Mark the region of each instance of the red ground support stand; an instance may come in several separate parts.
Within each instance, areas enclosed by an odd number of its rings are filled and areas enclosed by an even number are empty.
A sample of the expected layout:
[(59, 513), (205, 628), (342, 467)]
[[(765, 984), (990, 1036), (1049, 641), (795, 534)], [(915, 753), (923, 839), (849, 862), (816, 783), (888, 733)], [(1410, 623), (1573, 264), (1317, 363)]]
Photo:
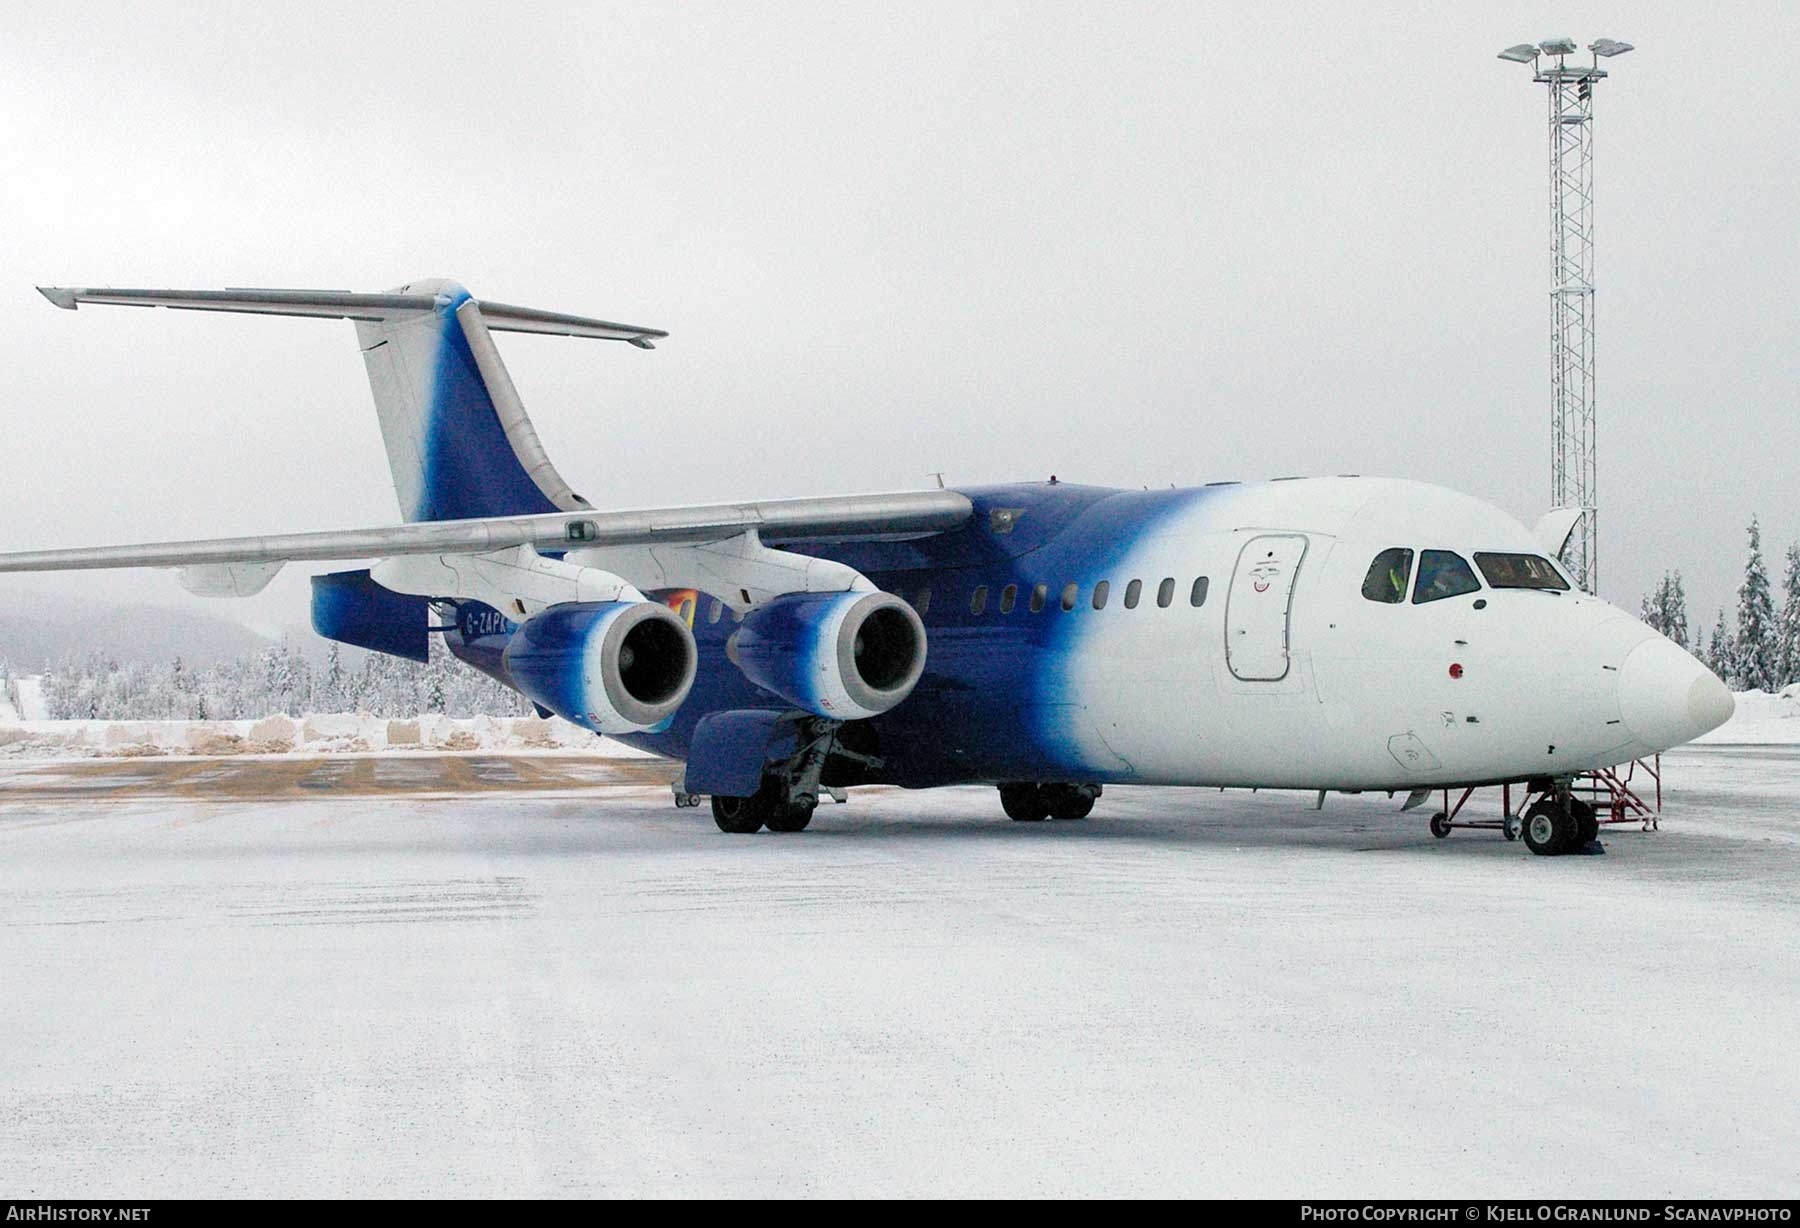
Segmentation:
[[(1635, 760), (1628, 764), (1581, 774), (1573, 781), (1572, 792), (1592, 805), (1599, 825), (1638, 822), (1644, 831), (1658, 830), (1662, 803), (1662, 776), (1659, 755), (1650, 760)], [(1444, 808), (1429, 821), (1433, 836), (1444, 839), (1454, 829), (1500, 830), (1508, 841), (1518, 839), (1530, 795), (1524, 788), (1516, 810), (1512, 800), (1513, 785), (1503, 785), (1501, 817), (1488, 819), (1462, 819), (1458, 817), (1477, 789), (1468, 786), (1452, 804), (1450, 788), (1443, 790)], [(1647, 800), (1638, 790), (1645, 787), (1639, 776), (1640, 770), (1653, 787), (1653, 801)]]
[[(1584, 774), (1575, 781), (1574, 791), (1585, 796), (1596, 812), (1598, 822), (1602, 825), (1639, 822), (1643, 831), (1658, 830), (1662, 801), (1662, 776), (1659, 755), (1650, 760), (1635, 760), (1628, 764)], [(1654, 803), (1649, 802), (1632, 786), (1640, 768), (1654, 788)]]
[[(1493, 819), (1472, 819), (1462, 820), (1458, 817), (1476, 789), (1472, 787), (1465, 788), (1452, 806), (1450, 799), (1450, 789), (1443, 790), (1444, 809), (1430, 819), (1430, 829), (1433, 835), (1439, 838), (1447, 837), (1451, 830), (1459, 828), (1501, 831), (1508, 841), (1516, 840), (1521, 832), (1522, 820), (1520, 813), (1515, 813), (1511, 799), (1512, 785), (1503, 785), (1502, 790), (1502, 802), (1501, 817)], [(1522, 795), (1520, 805), (1522, 812), (1527, 798)]]

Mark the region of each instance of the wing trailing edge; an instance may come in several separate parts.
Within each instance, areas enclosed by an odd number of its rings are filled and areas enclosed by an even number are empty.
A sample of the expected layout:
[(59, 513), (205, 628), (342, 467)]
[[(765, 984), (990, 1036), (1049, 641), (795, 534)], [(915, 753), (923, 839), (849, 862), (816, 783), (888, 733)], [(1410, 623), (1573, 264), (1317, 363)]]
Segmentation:
[(373, 528), (8, 553), (0, 555), (0, 573), (130, 568), (157, 568), (347, 560), (433, 554), (483, 554), (524, 545), (544, 551), (614, 546), (701, 543), (726, 540), (753, 530), (768, 540), (875, 537), (895, 534), (941, 532), (961, 526), (973, 513), (968, 498), (949, 489), (616, 511), (595, 511), (413, 523)]

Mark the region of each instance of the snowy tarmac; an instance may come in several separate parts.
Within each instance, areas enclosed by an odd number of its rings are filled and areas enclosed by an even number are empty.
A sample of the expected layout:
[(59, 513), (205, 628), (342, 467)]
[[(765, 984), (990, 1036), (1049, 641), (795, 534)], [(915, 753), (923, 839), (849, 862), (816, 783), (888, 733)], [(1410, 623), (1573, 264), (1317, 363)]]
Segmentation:
[(1607, 828), (1605, 857), (1536, 858), (1490, 831), (1438, 839), (1386, 797), (1331, 798), (1320, 813), (1306, 796), (1114, 788), (1086, 823), (1008, 823), (992, 790), (860, 791), (799, 835), (722, 836), (705, 813), (670, 806), (667, 764), (552, 754), (0, 763), (0, 1187), (9, 1198), (226, 1195), (941, 1194), (1145, 1194), (1494, 1197), (1800, 1196), (1800, 747), (1710, 745), (1666, 757), (1670, 788), (1661, 832)]

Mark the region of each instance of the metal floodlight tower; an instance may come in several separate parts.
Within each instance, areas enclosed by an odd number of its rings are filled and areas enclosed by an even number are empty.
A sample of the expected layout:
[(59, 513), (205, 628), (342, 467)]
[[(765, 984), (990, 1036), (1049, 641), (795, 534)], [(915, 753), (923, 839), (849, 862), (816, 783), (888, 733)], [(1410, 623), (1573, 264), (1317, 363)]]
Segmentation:
[(1594, 592), (1597, 586), (1596, 392), (1594, 339), (1592, 94), (1595, 84), (1609, 75), (1597, 62), (1633, 50), (1632, 44), (1601, 38), (1590, 44), (1591, 64), (1569, 63), (1578, 48), (1573, 39), (1563, 38), (1506, 48), (1497, 58), (1533, 65), (1535, 82), (1548, 86), (1551, 260), (1552, 507), (1583, 508), (1586, 512), (1561, 557), (1583, 591)]

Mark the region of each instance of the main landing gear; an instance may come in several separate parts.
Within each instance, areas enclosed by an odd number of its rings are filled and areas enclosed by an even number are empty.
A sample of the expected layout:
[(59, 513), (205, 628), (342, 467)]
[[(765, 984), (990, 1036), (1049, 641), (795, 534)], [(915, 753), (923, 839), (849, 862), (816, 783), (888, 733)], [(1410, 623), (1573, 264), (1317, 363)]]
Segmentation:
[(791, 799), (785, 797), (781, 789), (771, 787), (772, 781), (767, 779), (755, 795), (747, 797), (713, 796), (711, 805), (716, 824), (721, 831), (732, 834), (754, 834), (765, 826), (772, 832), (785, 833), (803, 831), (809, 824), (817, 805), (816, 795), (805, 795)]
[[(822, 794), (829, 794), (840, 803), (847, 799), (842, 788), (821, 783), (827, 757), (834, 756), (867, 766), (879, 766), (879, 758), (844, 746), (839, 740), (840, 722), (811, 718), (796, 721), (798, 749), (784, 761), (766, 765), (758, 792), (746, 797), (714, 795), (710, 803), (717, 827), (728, 834), (753, 834), (765, 828), (774, 833), (796, 833), (807, 829)], [(683, 795), (677, 794), (677, 806), (683, 805)]]
[(1052, 818), (1063, 820), (1079, 820), (1088, 817), (1103, 788), (1097, 784), (1046, 783), (1018, 782), (1001, 784), (999, 790), (1003, 810), (1012, 820), (1030, 822)]

